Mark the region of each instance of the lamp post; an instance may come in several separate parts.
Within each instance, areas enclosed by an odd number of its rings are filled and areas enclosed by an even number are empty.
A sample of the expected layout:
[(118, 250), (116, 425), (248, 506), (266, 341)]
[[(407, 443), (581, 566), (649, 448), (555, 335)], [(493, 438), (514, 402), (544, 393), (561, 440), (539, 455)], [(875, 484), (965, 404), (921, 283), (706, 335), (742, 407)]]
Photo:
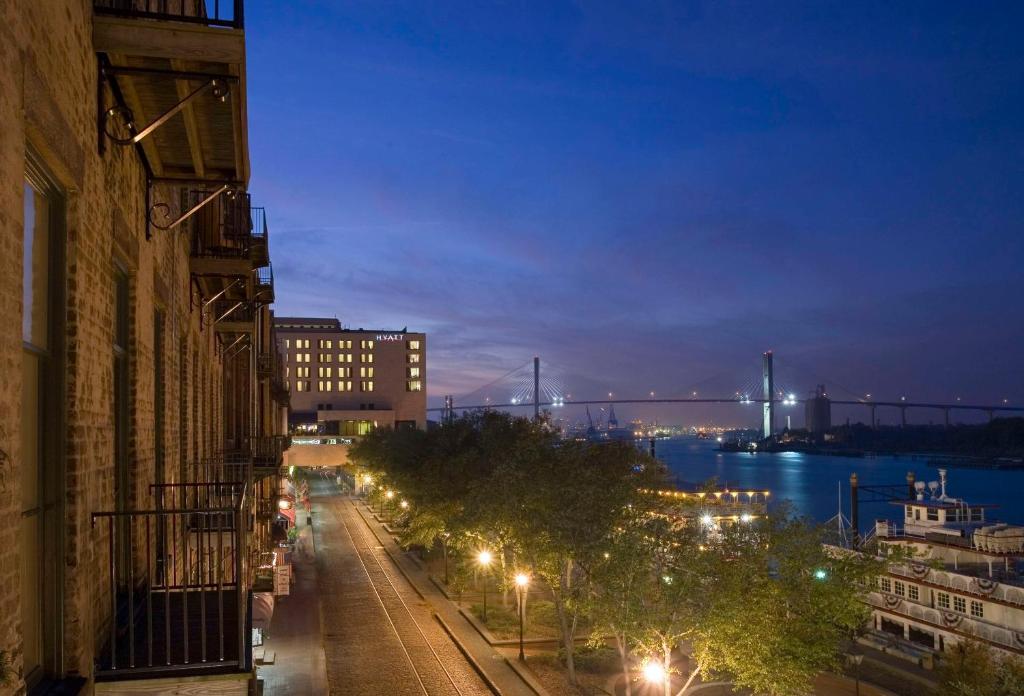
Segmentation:
[(448, 531), (441, 534), (442, 542), (444, 569), (444, 582), (447, 588), (449, 583), (448, 564), (448, 557), (447, 542), (449, 535)]
[(855, 695), (859, 696), (859, 678), (860, 666), (863, 660), (864, 655), (859, 653), (850, 655), (850, 661), (854, 668), (855, 684)]
[[(387, 500), (389, 504), (389, 509), (391, 509), (391, 501), (393, 500), (395, 493), (393, 490), (388, 490), (385, 495)], [(382, 515), (383, 513), (383, 505), (382, 507)]]
[(524, 604), (526, 590), (529, 582), (529, 576), (524, 573), (520, 573), (515, 576), (515, 581), (517, 590), (519, 609), (519, 661), (525, 661), (524, 648), (524, 618), (525, 602)]
[(477, 561), (483, 570), (484, 574), (483, 581), (483, 621), (486, 625), (487, 617), (487, 569), (492, 560), (492, 554), (486, 550), (481, 550), (477, 557)]

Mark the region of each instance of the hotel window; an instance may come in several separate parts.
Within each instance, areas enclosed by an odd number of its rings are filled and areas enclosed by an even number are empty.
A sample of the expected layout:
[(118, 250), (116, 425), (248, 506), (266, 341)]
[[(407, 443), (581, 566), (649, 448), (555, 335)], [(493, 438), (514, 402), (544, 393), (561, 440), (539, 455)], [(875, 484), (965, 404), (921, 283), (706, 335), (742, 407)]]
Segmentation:
[(927, 508), (927, 519), (931, 521), (938, 521), (939, 517), (939, 513), (938, 509), (934, 508)]
[(364, 350), (373, 350), (374, 346), (374, 340), (360, 340), (360, 348)]
[(319, 353), (318, 358), (319, 362), (324, 363), (328, 363), (332, 362), (333, 354), (329, 353)]
[(407, 392), (417, 392), (422, 391), (422, 384), (421, 380), (411, 380), (407, 381)]
[(880, 586), (882, 591), (887, 593), (891, 592), (891, 580), (885, 576), (880, 579)]
[(285, 374), (286, 380), (289, 376), (290, 378), (290, 367), (285, 367)]
[(299, 392), (303, 392), (304, 390), (303, 384), (304, 384), (302, 380), (296, 380), (296, 385), (295, 383), (296, 391)]
[(360, 389), (364, 392), (372, 392), (374, 389), (374, 384), (372, 380), (365, 380), (361, 381), (361, 385)]
[(371, 353), (364, 353), (360, 355), (360, 363), (374, 363), (374, 355)]
[(416, 353), (411, 353), (407, 355), (407, 362), (410, 364), (416, 364), (420, 363), (420, 354)]
[(347, 392), (352, 391), (352, 380), (341, 380), (337, 382), (338, 392)]
[(298, 347), (308, 349), (310, 348), (310, 340), (308, 339), (303, 339), (305, 340), (300, 340), (299, 343)]
[(332, 381), (328, 380), (322, 380), (318, 382), (318, 390), (322, 392), (328, 392), (332, 391), (332, 387), (333, 385)]
[(296, 367), (296, 377), (310, 377), (310, 368), (307, 366), (303, 367)]
[(333, 341), (330, 339), (320, 339), (317, 346), (321, 349), (333, 349)]
[(352, 368), (348, 367), (339, 367), (337, 377), (348, 378), (352, 376)]
[(965, 598), (958, 596), (953, 596), (953, 607), (954, 611), (961, 613), (966, 613), (966, 602)]
[(420, 340), (411, 340), (407, 342), (408, 350), (420, 350)]
[(374, 378), (374, 367), (360, 367), (360, 377), (365, 378)]
[(984, 612), (983, 603), (979, 601), (972, 600), (970, 606), (970, 613), (972, 617), (983, 618), (984, 616)]
[(322, 367), (322, 366), (318, 368), (318, 376), (322, 378), (324, 377), (329, 378), (333, 376), (331, 367)]
[(284, 342), (285, 348), (288, 349), (290, 348), (290, 339), (285, 339)]
[(408, 370), (408, 378), (420, 378), (420, 367), (409, 367)]
[(949, 594), (943, 592), (937, 593), (937, 605), (941, 608), (946, 609), (950, 609), (950, 598)]
[(919, 596), (919, 587), (915, 585), (908, 585), (908, 595), (910, 600), (918, 601), (920, 597)]
[(894, 584), (895, 588), (895, 594), (899, 596), (905, 596), (906, 590), (905, 584), (901, 581), (897, 580)]

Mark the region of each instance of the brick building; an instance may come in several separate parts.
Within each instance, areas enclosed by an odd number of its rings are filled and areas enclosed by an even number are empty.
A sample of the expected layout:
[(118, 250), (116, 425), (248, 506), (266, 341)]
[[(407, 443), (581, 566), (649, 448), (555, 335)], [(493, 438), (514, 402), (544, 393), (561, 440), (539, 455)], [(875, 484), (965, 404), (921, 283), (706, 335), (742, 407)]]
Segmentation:
[(133, 0), (11, 0), (0, 11), (0, 298), (0, 509), (8, 523), (0, 527), (0, 694), (119, 693), (164, 693), (192, 680), (194, 693), (248, 693), (251, 680), (251, 596), (270, 541), (288, 398), (272, 332), (273, 286), (265, 215), (249, 203), (243, 4)]

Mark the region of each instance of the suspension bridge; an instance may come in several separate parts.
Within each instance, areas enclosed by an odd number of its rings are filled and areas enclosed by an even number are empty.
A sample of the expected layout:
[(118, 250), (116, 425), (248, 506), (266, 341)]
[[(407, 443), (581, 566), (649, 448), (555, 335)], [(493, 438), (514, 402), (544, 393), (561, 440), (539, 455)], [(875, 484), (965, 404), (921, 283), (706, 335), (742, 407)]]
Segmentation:
[[(761, 373), (747, 375), (731, 388), (717, 375), (667, 396), (651, 391), (645, 396), (618, 396), (609, 391), (606, 398), (574, 398), (568, 376), (569, 371), (552, 365), (542, 366), (540, 358), (536, 357), (473, 391), (458, 397), (446, 394), (443, 406), (428, 408), (429, 412), (440, 412), (447, 421), (457, 412), (495, 409), (504, 410), (533, 409), (534, 417), (539, 417), (542, 409), (556, 409), (571, 406), (634, 404), (653, 405), (691, 405), (708, 404), (760, 406), (762, 414), (762, 435), (767, 439), (776, 433), (775, 421), (778, 408), (805, 405), (812, 401), (819, 412), (824, 409), (827, 414), (826, 422), (831, 422), (831, 409), (836, 406), (866, 408), (871, 427), (878, 427), (877, 409), (898, 409), (901, 426), (907, 426), (907, 410), (931, 410), (942, 414), (945, 425), (949, 426), (953, 412), (985, 413), (990, 420), (998, 415), (1024, 414), (1024, 406), (1012, 405), (1006, 398), (998, 403), (966, 402), (957, 397), (947, 402), (935, 402), (909, 399), (905, 396), (887, 399), (874, 399), (870, 393), (858, 393), (831, 382), (840, 392), (839, 396), (830, 396), (824, 387), (828, 380), (792, 369), (777, 372), (778, 361), (770, 350), (761, 355)], [(818, 388), (812, 397), (802, 396), (812, 384)]]

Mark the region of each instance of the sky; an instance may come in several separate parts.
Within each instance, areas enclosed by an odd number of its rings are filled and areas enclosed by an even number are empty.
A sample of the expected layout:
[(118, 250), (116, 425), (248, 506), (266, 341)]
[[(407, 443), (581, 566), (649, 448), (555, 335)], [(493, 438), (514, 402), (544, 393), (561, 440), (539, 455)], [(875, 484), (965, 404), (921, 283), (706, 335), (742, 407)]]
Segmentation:
[(693, 386), (725, 395), (757, 375), (762, 351), (770, 349), (793, 374), (793, 389), (805, 392), (824, 380), (829, 389), (921, 400), (1024, 403), (1024, 298), (1019, 267), (1024, 257), (1024, 44), (1018, 39), (1024, 5), (983, 3), (483, 2), (246, 2), (252, 196), (268, 209), (279, 315), (336, 316), (348, 326), (418, 330), (428, 332), (428, 394), (433, 405), (445, 394), (466, 396), (537, 355), (566, 388), (584, 396), (682, 395)]

